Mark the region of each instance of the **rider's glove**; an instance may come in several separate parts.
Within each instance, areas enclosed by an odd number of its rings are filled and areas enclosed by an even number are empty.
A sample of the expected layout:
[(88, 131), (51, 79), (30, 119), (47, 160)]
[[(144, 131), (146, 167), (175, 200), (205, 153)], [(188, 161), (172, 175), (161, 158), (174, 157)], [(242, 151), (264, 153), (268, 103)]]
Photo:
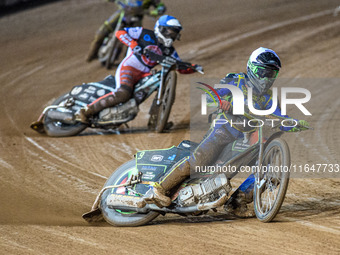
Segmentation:
[(137, 45), (137, 46), (134, 47), (132, 51), (133, 51), (133, 54), (137, 55), (141, 55), (142, 53), (142, 48), (141, 47)]
[(155, 17), (159, 15), (159, 13), (157, 9), (153, 9), (155, 10), (151, 10), (149, 13), (150, 15)]
[(306, 130), (308, 129), (310, 125), (309, 124), (307, 121), (303, 120), (299, 120), (298, 124), (299, 126), (299, 128), (301, 131)]
[(199, 72), (203, 72), (204, 71), (202, 66), (200, 65), (193, 65), (193, 66), (195, 70), (195, 71)]
[(295, 127), (294, 127), (287, 132), (297, 132), (307, 130), (309, 127), (309, 123), (307, 121), (303, 120), (299, 120), (298, 123), (299, 124)]
[(224, 111), (229, 111), (229, 110), (231, 106), (230, 102), (225, 100), (221, 100), (220, 109), (222, 109)]
[(161, 4), (157, 6), (158, 15), (163, 15), (166, 11), (166, 6), (163, 4)]

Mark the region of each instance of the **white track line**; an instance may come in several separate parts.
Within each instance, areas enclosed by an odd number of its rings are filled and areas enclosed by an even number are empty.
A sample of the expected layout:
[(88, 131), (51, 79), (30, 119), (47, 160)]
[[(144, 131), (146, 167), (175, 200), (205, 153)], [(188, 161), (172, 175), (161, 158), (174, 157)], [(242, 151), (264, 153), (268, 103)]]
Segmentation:
[(53, 154), (40, 145), (31, 138), (29, 137), (24, 136), (26, 137), (24, 138), (32, 144), (39, 149), (43, 151), (47, 154), (56, 159), (60, 161), (70, 165), (79, 169), (82, 169), (79, 166), (75, 165), (72, 163), (57, 156), (58, 155)]
[(106, 249), (108, 248), (100, 244), (81, 238), (77, 237), (73, 234), (69, 234), (65, 232), (56, 230), (55, 229), (38, 226), (31, 226), (34, 228), (38, 230), (50, 233), (54, 235), (62, 238), (66, 238), (72, 241), (85, 245), (93, 246), (100, 249)]
[[(46, 66), (42, 65), (41, 65), (27, 72), (20, 75), (14, 79), (10, 82), (1, 87), (3, 88), (3, 89), (8, 86), (12, 85), (24, 78), (25, 78), (42, 69)], [(4, 111), (8, 118), (16, 129), (19, 131), (20, 131), (13, 119), (10, 113), (8, 113), (8, 111), (6, 107), (6, 103), (4, 98)]]
[(104, 179), (106, 180), (109, 178), (107, 177), (106, 177), (97, 173), (88, 171), (90, 173), (94, 175)]
[(311, 221), (301, 220), (296, 218), (281, 216), (279, 217), (282, 218), (291, 222), (295, 222), (304, 226), (306, 226), (317, 230), (334, 234), (339, 235), (340, 235), (340, 231), (335, 229), (324, 226), (310, 222)]
[[(334, 9), (330, 9), (332, 10), (327, 10), (304, 16), (289, 20), (281, 22), (250, 32), (242, 34), (238, 36), (232, 36), (232, 38), (227, 38), (231, 35), (225, 33), (219, 36), (215, 36), (213, 40), (212, 39), (208, 39), (204, 41), (199, 43), (199, 46), (203, 48), (200, 51), (198, 46), (195, 51), (195, 49), (191, 50), (197, 55), (214, 52), (225, 46), (230, 44), (234, 44), (240, 41), (249, 37), (257, 35), (290, 25), (297, 23), (306, 21), (324, 16), (333, 14)], [(213, 47), (209, 47), (209, 46), (213, 44)]]
[(0, 165), (6, 168), (10, 169), (14, 169), (14, 167), (2, 159), (0, 157)]
[(72, 166), (93, 175), (98, 176), (102, 178), (108, 179), (107, 178), (92, 172), (84, 170), (84, 169), (56, 155), (47, 150), (32, 139), (32, 138), (25, 136), (25, 139), (36, 147), (44, 152), (50, 156), (62, 162)]
[(20, 253), (18, 254), (23, 254), (28, 251), (29, 251), (35, 254), (43, 254), (41, 253), (36, 251), (24, 245), (20, 244), (16, 242), (12, 239), (7, 238), (3, 237), (0, 237), (0, 238), (4, 240), (5, 243), (0, 243), (0, 247), (3, 246), (8, 247), (14, 250), (15, 249), (20, 250)]
[[(25, 136), (25, 139), (36, 147), (52, 157), (60, 161), (70, 165), (76, 168), (80, 169), (84, 171), (85, 170), (76, 165), (57, 156), (58, 155), (53, 154), (44, 148), (32, 139), (32, 138)], [(44, 65), (41, 65), (27, 72), (22, 74), (11, 81), (4, 86), (9, 86), (14, 84), (22, 79), (27, 77), (37, 72), (45, 67)], [(6, 109), (5, 108), (5, 112), (8, 117), (8, 118), (15, 128), (16, 126), (17, 130), (19, 130), (14, 120), (12, 119), (11, 114), (8, 113)], [(0, 159), (0, 163), (3, 163), (4, 166), (8, 168), (13, 168), (12, 166)], [(93, 175), (101, 177), (106, 179), (106, 177), (101, 176), (89, 171), (86, 171), (89, 173)]]
[(13, 84), (19, 81), (24, 78), (29, 76), (38, 71), (44, 68), (45, 66), (43, 65), (41, 65), (27, 72), (22, 74), (14, 79), (10, 82), (5, 85), (6, 86), (12, 85)]

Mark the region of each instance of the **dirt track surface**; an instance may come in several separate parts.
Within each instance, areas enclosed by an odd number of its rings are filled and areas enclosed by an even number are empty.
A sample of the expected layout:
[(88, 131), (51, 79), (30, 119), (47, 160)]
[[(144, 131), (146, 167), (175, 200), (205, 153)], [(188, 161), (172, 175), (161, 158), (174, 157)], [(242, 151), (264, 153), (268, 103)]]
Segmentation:
[[(236, 219), (227, 216), (219, 217), (184, 218), (179, 216), (160, 216), (151, 225), (135, 228), (115, 228), (105, 223), (93, 226), (82, 220), (81, 215), (90, 209), (97, 193), (113, 170), (131, 158), (137, 150), (169, 147), (190, 138), (188, 127), (190, 119), (189, 88), (190, 78), (199, 79), (201, 75), (179, 76), (177, 96), (170, 119), (176, 124), (171, 132), (163, 134), (149, 133), (146, 129), (148, 104), (143, 105), (137, 119), (130, 123), (131, 130), (123, 129), (120, 133), (96, 130), (88, 130), (81, 136), (66, 138), (52, 138), (40, 135), (29, 129), (30, 122), (36, 119), (46, 105), (73, 86), (85, 82), (102, 80), (109, 72), (96, 63), (87, 64), (84, 60), (95, 30), (111, 13), (111, 5), (100, 0), (69, 0), (55, 3), (5, 17), (0, 19), (0, 44), (1, 50), (0, 73), (0, 216), (0, 254), (182, 254), (195, 253), (227, 254), (270, 253), (297, 254), (340, 254), (340, 216), (339, 179), (292, 179), (284, 205), (274, 223), (264, 224), (255, 219)], [(223, 77), (226, 73), (244, 71), (249, 54), (260, 45), (275, 49), (282, 58), (283, 67), (280, 77), (295, 78), (339, 78), (340, 68), (340, 16), (334, 17), (331, 12), (340, 2), (327, 0), (323, 1), (265, 1), (167, 0), (168, 12), (181, 20), (185, 29), (177, 48), (183, 59), (205, 66), (205, 77)], [(306, 86), (312, 93), (312, 102), (307, 105), (314, 116), (306, 118), (316, 130), (284, 136), (290, 145), (293, 164), (340, 163), (339, 128), (340, 86), (329, 87)], [(154, 21), (147, 19), (145, 25), (151, 27)]]

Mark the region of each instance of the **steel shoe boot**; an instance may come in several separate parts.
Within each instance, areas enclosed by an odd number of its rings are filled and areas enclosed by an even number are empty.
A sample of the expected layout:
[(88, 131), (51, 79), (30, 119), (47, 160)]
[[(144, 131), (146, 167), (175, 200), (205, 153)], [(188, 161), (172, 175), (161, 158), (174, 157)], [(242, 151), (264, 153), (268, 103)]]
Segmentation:
[(169, 206), (171, 203), (171, 198), (165, 195), (165, 191), (158, 183), (154, 183), (156, 184), (146, 192), (144, 196), (144, 201), (149, 204), (154, 204), (161, 208)]

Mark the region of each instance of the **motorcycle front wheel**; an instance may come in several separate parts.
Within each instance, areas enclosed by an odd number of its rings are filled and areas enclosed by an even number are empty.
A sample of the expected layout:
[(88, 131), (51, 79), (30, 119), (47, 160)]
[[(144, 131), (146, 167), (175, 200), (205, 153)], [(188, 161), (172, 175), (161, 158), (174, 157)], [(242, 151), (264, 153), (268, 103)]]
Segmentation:
[[(80, 122), (78, 122), (74, 124), (67, 124), (57, 120), (49, 118), (48, 114), (48, 112), (44, 118), (44, 129), (48, 136), (58, 137), (62, 137), (73, 136), (80, 133), (81, 132), (88, 127), (87, 126), (87, 125)], [(52, 103), (52, 105), (60, 105), (64, 103), (64, 102), (70, 98), (69, 94), (68, 93), (61, 96)], [(69, 114), (75, 114), (76, 111), (71, 108), (67, 110)], [(53, 109), (49, 111), (61, 111), (62, 108), (58, 109)]]
[(159, 105), (159, 109), (158, 113), (157, 122), (155, 130), (158, 133), (162, 133), (167, 123), (171, 110), (173, 104), (175, 100), (176, 89), (177, 77), (176, 71), (170, 71), (165, 78), (164, 83), (164, 92), (162, 98), (161, 104)]
[(116, 61), (118, 60), (119, 56), (123, 49), (123, 45), (119, 42), (117, 38), (113, 38), (114, 42), (112, 48), (110, 48), (108, 54), (105, 65), (107, 69), (111, 69)]
[[(135, 195), (130, 193), (123, 187), (105, 190), (101, 197), (100, 205), (100, 209), (105, 220), (110, 224), (115, 226), (126, 227), (131, 227), (140, 226), (145, 224), (151, 221), (157, 217), (159, 213), (152, 211), (144, 214), (140, 213), (109, 208), (107, 204), (107, 196), (113, 193), (129, 195)], [(116, 185), (124, 183), (128, 179), (131, 174), (135, 174), (138, 172), (135, 164), (135, 160), (131, 160), (119, 167), (109, 178), (105, 184), (104, 187), (112, 185)]]
[(261, 222), (270, 222), (275, 218), (279, 211), (284, 200), (289, 181), (290, 153), (287, 143), (283, 140), (278, 138), (270, 142), (264, 151), (264, 155), (262, 165), (257, 171), (256, 178), (259, 176), (259, 182), (256, 181), (254, 187), (254, 208), (256, 216)]

